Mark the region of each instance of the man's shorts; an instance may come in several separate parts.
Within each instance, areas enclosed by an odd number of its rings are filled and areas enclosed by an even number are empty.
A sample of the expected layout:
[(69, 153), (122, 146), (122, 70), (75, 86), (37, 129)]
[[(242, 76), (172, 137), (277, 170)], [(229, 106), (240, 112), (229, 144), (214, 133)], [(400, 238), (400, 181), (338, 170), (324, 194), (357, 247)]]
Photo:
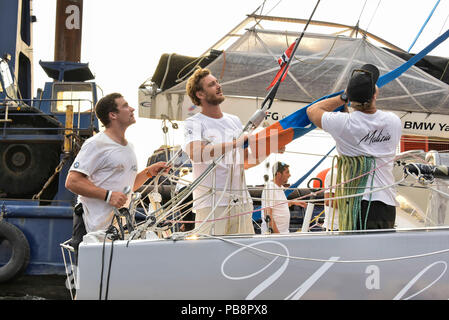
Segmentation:
[(87, 233), (85, 227), (85, 226), (82, 215), (83, 215), (83, 208), (81, 203), (78, 203), (75, 207), (73, 217), (73, 221), (72, 238), (70, 242), (75, 251), (75, 265), (77, 261), (77, 260), (79, 244), (83, 241), (83, 236)]
[[(358, 230), (365, 230), (365, 223), (366, 213), (369, 206), (368, 218), (366, 222), (366, 229), (392, 229), (394, 228), (396, 213), (396, 207), (394, 206), (388, 205), (380, 201), (373, 201), (361, 200), (361, 221), (359, 221), (357, 221), (356, 228)], [(363, 224), (360, 226), (360, 222)]]

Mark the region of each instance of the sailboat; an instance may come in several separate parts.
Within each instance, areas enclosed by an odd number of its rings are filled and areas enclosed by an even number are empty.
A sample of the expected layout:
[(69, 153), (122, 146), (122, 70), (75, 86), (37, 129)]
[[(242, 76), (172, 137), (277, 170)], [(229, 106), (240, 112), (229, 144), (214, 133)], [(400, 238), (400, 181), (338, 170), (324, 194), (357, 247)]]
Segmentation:
[[(447, 186), (443, 180), (409, 174), (407, 160), (427, 162), (438, 166), (447, 165), (444, 153), (420, 151), (412, 152), (404, 146), (396, 159), (397, 185), (406, 190), (401, 194), (411, 200), (416, 199), (415, 189), (425, 206), (417, 213), (422, 215), (411, 226), (385, 230), (360, 230), (308, 232), (314, 204), (322, 199), (309, 199), (301, 194), (298, 198), (309, 202), (300, 230), (289, 234), (223, 235), (196, 234), (194, 230), (185, 233), (174, 229), (165, 221), (172, 221), (189, 194), (180, 192), (163, 204), (159, 192), (165, 186), (159, 182), (165, 178), (175, 182), (183, 182), (181, 175), (160, 175), (140, 192), (133, 194), (133, 200), (126, 214), (128, 233), (118, 240), (108, 240), (105, 234), (88, 234), (79, 248), (79, 264), (74, 267), (68, 254), (68, 276), (74, 278), (73, 288), (78, 299), (326, 299), (447, 299), (449, 295), (449, 230), (444, 206)], [(244, 123), (261, 107), (266, 87), (279, 69), (277, 58), (298, 38), (298, 33), (260, 28), (263, 21), (270, 21), (322, 25), (339, 30), (331, 33), (303, 33), (301, 44), (293, 59), (287, 76), (278, 91), (275, 101), (260, 125), (266, 128), (329, 94), (343, 90), (353, 68), (368, 62), (377, 65), (381, 72), (382, 89), (378, 101), (378, 108), (398, 113), (403, 122), (403, 135), (414, 135), (435, 129), (434, 137), (446, 137), (436, 123), (448, 123), (449, 85), (414, 65), (414, 56), (358, 27), (297, 19), (263, 16), (253, 13), (199, 58), (171, 55), (164, 55), (153, 77), (139, 88), (139, 115), (168, 121), (183, 120), (199, 111), (185, 95), (185, 80), (196, 65), (207, 67), (220, 78), (227, 99), (225, 107), (229, 113), (237, 113)], [(240, 30), (245, 30), (226, 50), (218, 51), (225, 41), (234, 36)], [(170, 149), (173, 164), (182, 153), (174, 149)], [(439, 57), (429, 57), (424, 50), (423, 55), (430, 61), (441, 61)], [(420, 143), (432, 143), (431, 139), (414, 137)], [(72, 248), (65, 242), (62, 246), (64, 254)], [(302, 129), (304, 133), (314, 129), (306, 123)], [(410, 138), (406, 136), (400, 146), (410, 144)], [(181, 169), (186, 162), (182, 161), (174, 169)], [(437, 39), (443, 42), (449, 31)], [(148, 196), (149, 200), (143, 203), (142, 195)], [(253, 26), (244, 29), (249, 22)]]

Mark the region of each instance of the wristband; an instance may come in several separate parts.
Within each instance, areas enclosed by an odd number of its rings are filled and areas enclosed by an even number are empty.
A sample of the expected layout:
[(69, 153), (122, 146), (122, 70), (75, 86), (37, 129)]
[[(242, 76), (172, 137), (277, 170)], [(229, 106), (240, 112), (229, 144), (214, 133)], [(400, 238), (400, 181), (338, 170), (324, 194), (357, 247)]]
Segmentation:
[(108, 203), (109, 203), (112, 193), (112, 191), (107, 190), (107, 193), (105, 197), (105, 202)]
[(146, 176), (149, 178), (153, 177), (152, 173), (151, 175), (149, 168), (146, 172)]

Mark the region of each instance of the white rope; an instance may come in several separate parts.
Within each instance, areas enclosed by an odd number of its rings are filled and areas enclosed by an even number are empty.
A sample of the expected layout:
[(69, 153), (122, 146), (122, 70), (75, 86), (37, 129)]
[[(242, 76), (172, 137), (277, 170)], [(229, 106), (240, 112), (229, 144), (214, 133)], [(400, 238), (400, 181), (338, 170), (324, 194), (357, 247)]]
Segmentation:
[[(195, 233), (202, 228), (203, 225), (208, 221), (211, 216), (215, 211), (219, 204), (223, 198), (226, 192), (224, 191), (223, 191), (219, 199), (211, 211), (208, 215), (205, 220), (204, 220), (196, 227), (194, 229), (183, 233), (185, 235), (187, 235)], [(227, 175), (224, 188), (225, 191), (227, 187), (229, 182), (229, 177), (231, 176), (231, 172), (229, 170)], [(216, 168), (212, 171), (215, 172)]]
[[(265, 208), (272, 208), (276, 206), (284, 203), (295, 202), (299, 200), (307, 203), (310, 202), (322, 202), (324, 199), (308, 199), (310, 200), (303, 199), (311, 196), (315, 196), (318, 194), (334, 188), (339, 185), (335, 185), (324, 189), (318, 192), (313, 192), (309, 194), (274, 205), (256, 209), (251, 212), (267, 209)], [(215, 210), (225, 194), (230, 195), (235, 195), (235, 191), (231, 188), (229, 193), (225, 191), (228, 184), (230, 175), (228, 170), (228, 173), (224, 189), (219, 200), (207, 217), (198, 227), (193, 230), (183, 233), (179, 233), (185, 235), (192, 234), (199, 230), (206, 222), (211, 222), (210, 217)], [(333, 200), (363, 196), (389, 188), (391, 188), (395, 186), (404, 183), (405, 177), (403, 179), (396, 182), (390, 185), (382, 187), (372, 189), (362, 193), (359, 193), (347, 196), (335, 197), (328, 198), (328, 200)], [(180, 210), (187, 205), (185, 204), (181, 205), (175, 205), (167, 211), (161, 217), (160, 222), (176, 210)], [(409, 153), (403, 153), (405, 154), (398, 155), (393, 161), (400, 159), (409, 155)], [(170, 179), (180, 182), (183, 180), (188, 181), (181, 178), (171, 175), (173, 177)], [(261, 198), (251, 197), (254, 200), (262, 200)], [(238, 195), (239, 199), (240, 197), (243, 201), (243, 195)], [(346, 181), (339, 184), (342, 185), (350, 181)], [(252, 212), (244, 213), (245, 214), (249, 214)], [(241, 190), (248, 190), (246, 189), (238, 189)], [(158, 176), (163, 174), (161, 172)], [(208, 195), (206, 192), (204, 196)], [(376, 170), (380, 167), (373, 169)], [(264, 187), (260, 187), (261, 190)], [(232, 218), (231, 216), (226, 218)], [(205, 186), (200, 186), (204, 188)], [(234, 191), (232, 194), (231, 191)]]
[[(313, 192), (309, 194), (293, 199), (289, 200), (270, 206), (258, 208), (257, 211), (275, 207), (276, 206), (281, 205), (285, 203), (294, 202), (300, 200), (307, 203), (312, 202), (322, 202), (324, 199), (311, 199), (307, 200), (303, 198), (311, 196), (315, 196), (318, 194), (334, 188), (337, 186), (342, 185), (348, 182), (348, 181), (336, 185), (325, 188), (318, 192)], [(356, 197), (366, 195), (386, 189), (391, 188), (404, 182), (405, 178), (404, 178), (390, 185), (377, 188), (373, 188), (368, 191), (351, 195), (338, 197), (333, 197), (327, 199), (329, 200), (334, 200), (348, 198)], [(204, 223), (214, 221), (209, 219), (213, 212), (212, 210), (204, 221), (202, 221), (201, 226), (192, 230), (188, 232), (182, 233), (177, 233), (177, 236), (185, 236), (194, 233), (200, 229)], [(394, 161), (403, 157), (407, 156), (409, 154), (407, 154), (396, 157)], [(254, 200), (262, 200), (262, 198), (251, 197)], [(220, 199), (227, 193), (224, 190)], [(226, 187), (228, 183), (229, 175), (227, 176)], [(168, 212), (172, 212), (174, 210), (173, 208)], [(213, 210), (215, 210), (217, 206), (215, 206)], [(166, 213), (165, 217), (169, 215)], [(232, 218), (232, 216), (226, 218)], [(233, 194), (232, 192), (228, 194)], [(256, 211), (255, 209), (252, 212)], [(248, 212), (247, 214), (252, 213)], [(373, 170), (377, 170), (377, 168)]]
[(447, 198), (449, 198), (449, 194), (439, 190), (433, 187), (429, 186), (427, 188), (440, 194)]
[[(336, 197), (331, 197), (325, 199), (327, 200), (335, 200), (355, 197), (367, 195), (373, 193), (389, 188), (391, 188), (401, 183), (406, 179), (404, 178), (390, 185), (382, 187), (376, 188), (371, 189), (371, 190), (366, 192), (353, 194), (351, 195)], [(308, 203), (323, 202), (323, 199), (314, 199), (306, 200), (302, 198), (310, 196), (316, 196), (317, 193), (311, 193), (294, 199), (281, 202), (272, 206), (262, 207), (257, 210), (262, 210), (268, 208), (272, 208), (279, 205), (290, 202), (302, 201)], [(337, 185), (333, 186), (331, 186), (325, 189), (322, 189), (319, 193), (329, 190), (333, 188), (334, 190)], [(260, 199), (262, 198), (258, 198), (256, 199)]]
[[(326, 199), (330, 200), (334, 200), (343, 198), (347, 198), (356, 197), (361, 195), (368, 194), (382, 190), (388, 188), (390, 188), (403, 182), (405, 178), (393, 184), (379, 188), (363, 193), (346, 196), (340, 197), (331, 197)], [(173, 234), (171, 238), (175, 240), (183, 238), (191, 234), (195, 234), (200, 227), (199, 227), (187, 232), (178, 232)], [(268, 206), (259, 208), (250, 212), (245, 212), (240, 214), (234, 215), (239, 216), (243, 214), (249, 214), (255, 211), (259, 211), (268, 208), (272, 208), (281, 204), (293, 201), (296, 201), (302, 197), (300, 197), (295, 199), (286, 201), (276, 204), (272, 206)], [(201, 223), (209, 222), (217, 220), (223, 220), (224, 218), (215, 219), (210, 221), (209, 219), (211, 212), (206, 219)], [(306, 202), (322, 202), (324, 199), (317, 199), (315, 200), (300, 200)], [(230, 219), (235, 216), (229, 216), (225, 219)], [(333, 186), (327, 189), (334, 188)], [(310, 194), (304, 196), (310, 196)]]
[(301, 257), (286, 255), (273, 252), (257, 248), (230, 240), (222, 237), (209, 235), (205, 234), (199, 234), (199, 236), (203, 236), (209, 238), (217, 239), (226, 242), (242, 247), (256, 251), (270, 255), (281, 257), (288, 259), (308, 261), (321, 262), (349, 263), (365, 263), (386, 262), (402, 260), (413, 259), (449, 252), (449, 249), (445, 249), (421, 254), (388, 258), (381, 259), (347, 260), (334, 260), (313, 258)]

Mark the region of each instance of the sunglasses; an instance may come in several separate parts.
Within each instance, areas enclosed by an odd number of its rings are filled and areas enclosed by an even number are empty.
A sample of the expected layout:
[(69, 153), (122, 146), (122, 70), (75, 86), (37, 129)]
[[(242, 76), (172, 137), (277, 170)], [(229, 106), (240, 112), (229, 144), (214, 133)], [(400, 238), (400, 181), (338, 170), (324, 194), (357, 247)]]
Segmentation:
[(273, 167), (273, 173), (276, 174), (278, 172), (282, 172), (285, 167), (289, 167), (287, 166), (289, 165), (283, 162), (277, 162)]

